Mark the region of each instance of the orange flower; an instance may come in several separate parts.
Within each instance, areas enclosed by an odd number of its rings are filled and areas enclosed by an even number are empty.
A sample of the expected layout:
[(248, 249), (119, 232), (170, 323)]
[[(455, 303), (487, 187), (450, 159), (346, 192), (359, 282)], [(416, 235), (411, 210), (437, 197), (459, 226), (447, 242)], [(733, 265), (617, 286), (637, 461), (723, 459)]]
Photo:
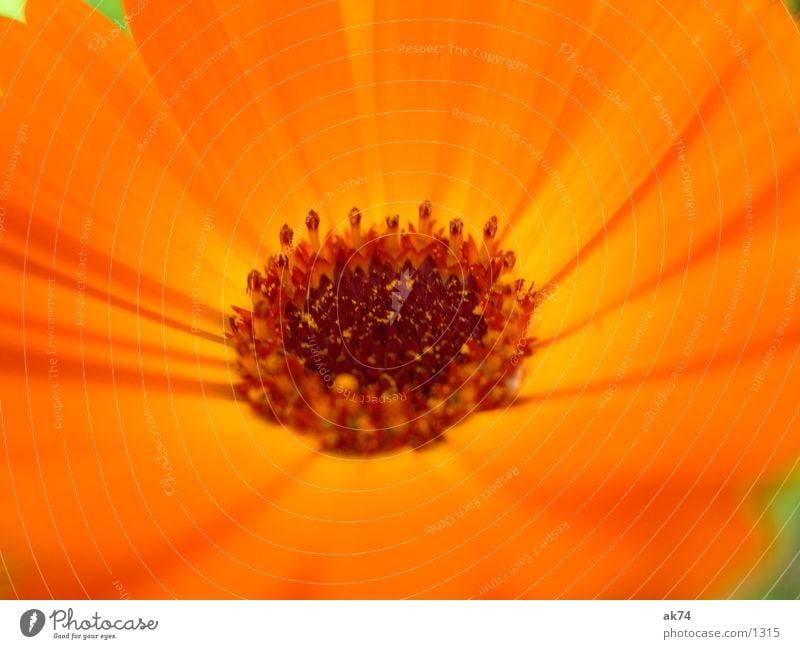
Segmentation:
[[(746, 594), (756, 576), (775, 567), (772, 530), (754, 496), (762, 489), (781, 486), (796, 469), (800, 442), (796, 423), (798, 243), (798, 33), (784, 7), (772, 2), (626, 3), (460, 3), (452, 7), (430, 2), (336, 3), (125, 3), (132, 39), (80, 2), (34, 2), (27, 4), (25, 23), (0, 19), (0, 167), (0, 248), (4, 282), (0, 427), (2, 431), (0, 583), (6, 597), (703, 597)], [(515, 273), (546, 291), (535, 318), (537, 352), (526, 362), (514, 404), (474, 413), (445, 431), (440, 444), (367, 456), (321, 452), (315, 436), (273, 423), (238, 397), (240, 355), (228, 341), (233, 306), (250, 307), (246, 278), (278, 252), (282, 225), (299, 228), (310, 208), (319, 213), (321, 232), (338, 231), (356, 204), (370, 226), (397, 212), (403, 228), (426, 197), (443, 223), (459, 216), (474, 237), (493, 213), (501, 246), (516, 255)]]

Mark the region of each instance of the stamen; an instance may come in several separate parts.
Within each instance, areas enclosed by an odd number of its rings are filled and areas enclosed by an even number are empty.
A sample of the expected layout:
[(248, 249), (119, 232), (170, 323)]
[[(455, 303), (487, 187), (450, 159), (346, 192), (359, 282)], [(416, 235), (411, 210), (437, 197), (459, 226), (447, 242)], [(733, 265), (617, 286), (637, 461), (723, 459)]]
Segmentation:
[(480, 250), (480, 258), (481, 263), (485, 263), (494, 255), (496, 246), (494, 240), (497, 231), (498, 225), (497, 217), (493, 215), (486, 223), (483, 228), (483, 244)]
[(399, 237), (394, 235), (398, 234), (400, 218), (398, 214), (386, 216), (387, 232), (388, 235), (386, 244), (389, 251), (392, 255), (396, 255), (398, 253), (400, 245)]
[(263, 278), (261, 274), (258, 270), (255, 269), (250, 271), (248, 275), (247, 282), (247, 293), (249, 294), (259, 292), (263, 283)]
[(426, 200), (418, 207), (418, 232), (422, 234), (428, 234), (429, 230), (432, 207), (430, 200)]
[(309, 233), (309, 237), (312, 247), (315, 252), (319, 252), (320, 248), (319, 232), (318, 231), (320, 220), (318, 213), (312, 209), (308, 213), (305, 219), (305, 223)]
[(353, 248), (357, 249), (361, 244), (361, 234), (360, 230), (361, 214), (357, 207), (353, 207), (349, 213), (349, 220), (351, 227), (351, 236)]
[(450, 221), (449, 228), (450, 233), (449, 242), (449, 246), (451, 250), (456, 257), (461, 260), (461, 252), (463, 241), (463, 222), (459, 217)]
[(504, 253), (502, 258), (503, 266), (502, 273), (506, 274), (510, 273), (513, 269), (515, 265), (516, 261), (516, 254), (511, 250), (509, 250)]
[(497, 231), (498, 225), (497, 217), (493, 215), (486, 223), (483, 228), (484, 238), (487, 242), (493, 239)]
[(293, 230), (288, 224), (284, 224), (281, 229), (279, 237), (281, 245), (281, 249), (283, 252), (288, 251), (292, 249), (293, 235)]

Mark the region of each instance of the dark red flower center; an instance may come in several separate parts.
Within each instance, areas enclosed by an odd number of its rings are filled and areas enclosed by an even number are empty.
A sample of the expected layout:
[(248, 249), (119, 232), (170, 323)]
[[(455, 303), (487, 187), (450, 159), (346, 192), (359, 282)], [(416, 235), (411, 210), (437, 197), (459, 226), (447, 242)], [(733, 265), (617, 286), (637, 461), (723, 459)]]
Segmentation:
[(332, 235), (320, 246), (318, 215), (313, 211), (305, 218), (310, 240), (293, 247), (293, 231), (285, 225), (280, 236), (283, 252), (273, 257), (262, 272), (252, 270), (247, 281), (252, 300), (251, 309), (235, 308), (231, 337), (238, 349), (244, 382), (239, 387), (253, 405), (272, 420), (318, 436), (324, 449), (353, 454), (367, 454), (406, 447), (421, 447), (436, 440), (471, 412), (510, 404), (516, 395), (521, 359), (533, 353), (533, 341), (528, 331), (538, 295), (520, 279), (511, 277), (515, 254), (496, 249), (497, 218), (491, 217), (484, 227), (481, 240), (463, 236), (463, 223), (457, 219), (450, 223), (446, 236), (431, 217), (430, 202), (420, 205), (418, 225), (400, 231), (398, 215), (386, 218), (386, 229), (361, 232), (361, 213), (355, 208), (349, 213), (350, 231), (346, 236)]

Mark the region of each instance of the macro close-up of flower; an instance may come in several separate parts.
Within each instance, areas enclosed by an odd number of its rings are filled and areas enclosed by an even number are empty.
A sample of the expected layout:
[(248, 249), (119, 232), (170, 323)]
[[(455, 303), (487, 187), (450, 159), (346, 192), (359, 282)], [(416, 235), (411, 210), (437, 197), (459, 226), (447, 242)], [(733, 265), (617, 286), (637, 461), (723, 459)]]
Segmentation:
[(348, 0), (285, 2), (30, 0), (0, 3), (0, 314), (0, 597), (30, 599), (426, 598), (659, 599), (800, 597), (800, 373), (800, 176), (800, 36), (792, 5), (772, 0), (687, 0), (679, 2), (360, 2)]

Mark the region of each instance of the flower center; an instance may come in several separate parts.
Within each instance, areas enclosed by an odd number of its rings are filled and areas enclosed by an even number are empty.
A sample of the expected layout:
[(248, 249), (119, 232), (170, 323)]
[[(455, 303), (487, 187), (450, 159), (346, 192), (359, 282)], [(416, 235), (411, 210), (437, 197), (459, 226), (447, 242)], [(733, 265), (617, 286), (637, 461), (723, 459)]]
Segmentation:
[(387, 217), (385, 228), (362, 231), (360, 210), (353, 208), (349, 215), (350, 231), (344, 235), (331, 234), (320, 244), (318, 214), (312, 210), (305, 219), (309, 239), (293, 246), (294, 232), (284, 224), (280, 234), (282, 252), (272, 257), (262, 273), (254, 269), (248, 276), (247, 287), (252, 299), (250, 310), (234, 307), (231, 338), (237, 347), (243, 379), (239, 389), (257, 409), (272, 420), (318, 436), (324, 450), (353, 454), (368, 454), (408, 447), (419, 448), (442, 438), (445, 431), (474, 411), (509, 405), (515, 398), (520, 376), (520, 361), (532, 353), (534, 341), (528, 333), (538, 296), (523, 280), (511, 277), (516, 255), (497, 249), (497, 219), (493, 215), (484, 226), (482, 237), (464, 236), (462, 220), (454, 219), (446, 230), (437, 226), (428, 200), (419, 207), (418, 223), (400, 231), (399, 215)]

